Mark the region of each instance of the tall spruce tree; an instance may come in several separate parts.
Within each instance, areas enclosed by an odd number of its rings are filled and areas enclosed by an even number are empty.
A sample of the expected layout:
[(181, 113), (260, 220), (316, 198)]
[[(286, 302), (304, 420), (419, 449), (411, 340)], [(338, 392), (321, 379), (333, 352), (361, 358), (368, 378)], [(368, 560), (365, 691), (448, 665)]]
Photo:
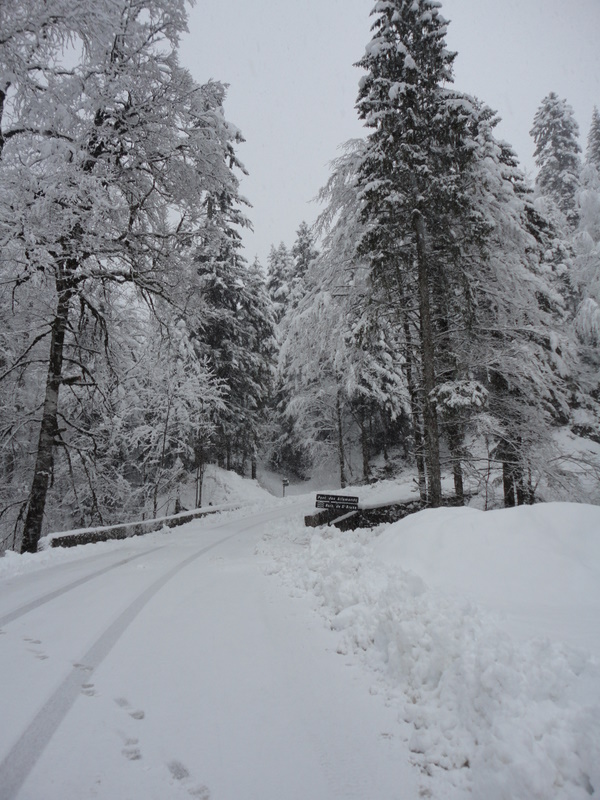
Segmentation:
[(212, 449), (213, 455), (228, 469), (234, 468), (243, 473), (249, 460), (254, 476), (271, 387), (275, 343), (273, 307), (267, 293), (262, 270), (256, 265), (249, 267), (240, 252), (238, 237), (224, 235), (212, 243), (212, 251), (203, 249), (198, 255), (196, 284), (197, 294), (194, 307), (197, 323), (196, 346), (223, 387), (225, 404), (216, 421), (216, 434)]
[(424, 452), (427, 484), (420, 480), (421, 496), (433, 504), (440, 503), (440, 437), (445, 439), (458, 500), (464, 497), (462, 463), (476, 463), (464, 440), (470, 429), (474, 443), (482, 437), (495, 443), (493, 455), (503, 467), (505, 504), (525, 502), (533, 496), (533, 473), (545, 470), (534, 450), (549, 439), (551, 421), (566, 414), (564, 377), (568, 371), (565, 345), (558, 329), (564, 301), (548, 280), (544, 254), (555, 246), (547, 221), (535, 210), (513, 152), (494, 138), (495, 115), (480, 102), (451, 89), (453, 55), (444, 46), (446, 27), (437, 3), (390, 0), (375, 5), (374, 35), (360, 64), (368, 72), (361, 82), (358, 111), (371, 130), (358, 172), (363, 231), (358, 253), (370, 263), (371, 297), (394, 313), (404, 357), (420, 478), (423, 473), (418, 451)]
[(273, 245), (269, 252), (267, 268), (267, 291), (274, 305), (276, 323), (279, 323), (287, 311), (291, 298), (294, 274), (294, 258), (283, 241), (277, 248)]
[(578, 197), (579, 223), (574, 242), (576, 256), (574, 264), (579, 296), (579, 302), (574, 322), (576, 334), (581, 346), (583, 363), (589, 367), (587, 374), (583, 376), (588, 389), (585, 393), (585, 405), (592, 409), (596, 419), (593, 424), (588, 426), (593, 437), (597, 437), (599, 411), (597, 407), (598, 387), (598, 373), (600, 334), (600, 115), (597, 108), (594, 108), (583, 168), (581, 173)]
[(586, 157), (587, 162), (595, 165), (598, 170), (600, 170), (600, 113), (597, 107), (594, 107), (592, 116), (592, 120), (587, 142)]
[[(417, 356), (412, 375), (420, 374), (413, 405), (422, 407), (428, 500), (434, 506), (441, 503), (441, 477), (439, 427), (434, 392), (439, 380), (436, 370), (436, 321), (434, 317), (434, 288), (439, 275), (440, 260), (435, 256), (444, 232), (451, 236), (450, 219), (462, 204), (460, 177), (472, 154), (467, 127), (470, 111), (469, 104), (445, 87), (452, 81), (452, 65), (456, 54), (448, 51), (445, 44), (446, 24), (436, 0), (384, 0), (375, 6), (374, 35), (358, 65), (367, 71), (361, 80), (357, 107), (360, 117), (372, 131), (367, 140), (367, 151), (360, 169), (363, 211), (366, 231), (359, 251), (370, 260), (373, 280), (388, 289), (392, 287), (406, 309), (417, 308), (418, 326), (414, 342), (407, 342), (407, 353), (412, 361), (413, 351)], [(408, 316), (404, 313), (408, 334), (412, 337)]]
[(302, 291), (302, 284), (305, 279), (310, 266), (319, 253), (315, 246), (315, 239), (307, 223), (304, 220), (300, 225), (296, 233), (296, 239), (292, 247), (292, 254), (294, 261), (294, 266), (293, 285), (292, 289), (293, 299), (297, 302)]
[(551, 92), (543, 100), (534, 118), (533, 126), (530, 132), (536, 145), (534, 155), (539, 171), (535, 181), (539, 194), (552, 200), (563, 215), (570, 230), (577, 224), (576, 195), (581, 167), (580, 155), (581, 149), (578, 143), (579, 129), (571, 106), (564, 99), (560, 99), (555, 92)]

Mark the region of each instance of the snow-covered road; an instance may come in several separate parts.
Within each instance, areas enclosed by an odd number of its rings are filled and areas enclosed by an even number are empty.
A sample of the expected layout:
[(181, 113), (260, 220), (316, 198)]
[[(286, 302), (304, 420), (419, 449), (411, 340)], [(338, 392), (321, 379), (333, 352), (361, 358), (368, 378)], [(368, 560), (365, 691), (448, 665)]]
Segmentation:
[(306, 501), (219, 522), (200, 520), (178, 529), (116, 544), (81, 547), (77, 559), (5, 579), (0, 584), (0, 799), (5, 800), (83, 800), (88, 797), (114, 800), (192, 797), (217, 800), (318, 800), (362, 798), (389, 800), (418, 797), (417, 777), (409, 762), (404, 725), (382, 697), (369, 694), (369, 678), (364, 672), (332, 650), (332, 638), (309, 609), (309, 600), (290, 597), (279, 583), (268, 578), (255, 548), (266, 531), (285, 517), (305, 513)]

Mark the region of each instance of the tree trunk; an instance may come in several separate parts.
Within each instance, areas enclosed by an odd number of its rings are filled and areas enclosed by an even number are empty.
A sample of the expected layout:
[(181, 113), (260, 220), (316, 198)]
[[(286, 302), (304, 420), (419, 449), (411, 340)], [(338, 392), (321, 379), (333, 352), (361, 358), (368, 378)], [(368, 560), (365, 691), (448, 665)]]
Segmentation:
[(407, 384), (410, 398), (415, 459), (417, 468), (418, 480), (420, 499), (424, 504), (427, 500), (426, 474), (423, 453), (423, 440), (421, 428), (421, 423), (418, 399), (413, 370), (412, 337), (408, 320), (404, 321), (404, 331), (407, 344), (406, 353), (406, 368)]
[(196, 468), (195, 487), (195, 508), (200, 508), (202, 504), (202, 488), (205, 465), (205, 457), (203, 445), (197, 440), (194, 449), (194, 456)]
[(515, 476), (515, 454), (513, 446), (507, 440), (500, 440), (496, 450), (496, 456), (502, 465), (502, 476), (504, 500), (504, 505), (506, 508), (516, 506)]
[(513, 470), (514, 476), (517, 505), (521, 506), (522, 505), (526, 504), (526, 490), (523, 478), (523, 474), (522, 469), (520, 465), (516, 465)]
[(360, 412), (360, 422), (361, 444), (363, 468), (363, 480), (368, 483), (370, 479), (370, 465), (369, 461), (370, 453), (370, 442), (368, 434), (367, 420), (367, 416), (364, 405), (361, 405)]
[(531, 470), (528, 468), (527, 476), (527, 480), (525, 479), (522, 461), (515, 465), (513, 472), (514, 475), (517, 505), (533, 505), (535, 498), (535, 491), (532, 482)]
[(503, 469), (503, 480), (504, 502), (505, 508), (514, 507), (516, 503), (515, 496), (514, 476), (513, 472), (514, 468), (513, 464), (504, 461), (502, 465)]
[(257, 461), (255, 456), (253, 456), (251, 460), (251, 476), (252, 480), (256, 480), (257, 478)]
[(455, 459), (453, 465), (453, 472), (455, 495), (460, 504), (464, 506), (464, 488), (462, 467), (460, 459)]
[(438, 425), (435, 404), (432, 398), (432, 393), (436, 386), (435, 377), (433, 330), (431, 319), (429, 281), (424, 218), (419, 210), (414, 210), (413, 215), (413, 225), (416, 237), (417, 251), (419, 308), (424, 400), (424, 416), (426, 455), (428, 478), (428, 501), (431, 506), (439, 507), (442, 499)]
[(347, 478), (345, 468), (345, 457), (343, 437), (342, 415), (341, 410), (340, 391), (338, 391), (336, 399), (337, 426), (338, 438), (338, 451), (340, 471), (340, 482), (341, 488), (345, 488), (347, 484)]
[(49, 360), (42, 419), (37, 449), (35, 466), (24, 525), (21, 547), (21, 553), (36, 552), (41, 534), (47, 496), (52, 471), (55, 440), (58, 424), (57, 417), (59, 392), (62, 376), (65, 334), (68, 323), (69, 306), (72, 293), (70, 289), (60, 286), (57, 281), (58, 295), (56, 313), (52, 323)]
[(204, 462), (202, 461), (198, 463), (196, 474), (196, 483), (195, 506), (196, 508), (200, 508), (202, 505), (202, 491), (204, 472)]
[(453, 472), (455, 495), (460, 504), (464, 506), (464, 486), (460, 443), (461, 445), (462, 437), (458, 425), (449, 422), (447, 427), (448, 435), (448, 443), (452, 455), (453, 467)]
[[(155, 481), (153, 499), (153, 518), (157, 519), (158, 511), (158, 500), (160, 483), (166, 460), (168, 436), (171, 409), (173, 400), (170, 393), (167, 399), (167, 407), (163, 433), (160, 461), (157, 470)], [(168, 510), (168, 501), (167, 499), (167, 512)]]

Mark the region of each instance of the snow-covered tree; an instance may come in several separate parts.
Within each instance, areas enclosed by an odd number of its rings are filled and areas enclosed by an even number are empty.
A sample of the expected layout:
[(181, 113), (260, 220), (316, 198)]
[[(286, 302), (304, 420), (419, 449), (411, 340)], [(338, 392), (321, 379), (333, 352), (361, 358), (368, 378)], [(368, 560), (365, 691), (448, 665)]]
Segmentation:
[[(287, 330), (293, 311), (298, 305), (307, 290), (307, 274), (312, 263), (318, 254), (314, 244), (314, 237), (306, 222), (302, 222), (298, 228), (296, 240), (290, 252), (282, 242), (277, 250), (272, 246), (269, 258), (269, 287), (276, 312), (276, 336), (279, 346), (285, 339)], [(305, 475), (309, 464), (307, 453), (300, 440), (292, 418), (287, 411), (290, 398), (286, 367), (280, 364), (274, 377), (273, 391), (271, 399), (271, 440), (269, 448), (269, 459), (272, 467), (281, 471), (301, 477)]]
[[(314, 231), (323, 238), (323, 251), (312, 260), (305, 278), (305, 291), (297, 306), (292, 306), (282, 323), (283, 338), (278, 370), (284, 390), (284, 415), (290, 424), (285, 429), (298, 450), (304, 450), (314, 460), (335, 455), (339, 465), (341, 484), (350, 478), (368, 480), (371, 472), (370, 457), (383, 440), (392, 446), (391, 427), (403, 412), (405, 399), (402, 360), (389, 318), (367, 314), (368, 268), (357, 256), (357, 248), (363, 228), (360, 219), (356, 171), (364, 153), (364, 142), (358, 141), (347, 144), (345, 154), (334, 162), (330, 179), (318, 196), (325, 206)], [(362, 473), (351, 461), (358, 447), (362, 453)]]
[(573, 237), (574, 261), (574, 276), (578, 294), (578, 302), (574, 319), (574, 329), (580, 349), (581, 367), (579, 378), (579, 389), (573, 429), (584, 436), (597, 440), (600, 427), (599, 383), (598, 378), (600, 362), (600, 115), (595, 107), (593, 114), (577, 198), (578, 202), (579, 223)]
[(580, 340), (584, 345), (594, 348), (600, 344), (600, 170), (591, 158), (589, 150), (581, 175), (580, 188), (578, 194), (579, 224), (574, 237), (575, 263), (575, 279), (579, 293), (579, 302), (575, 318), (575, 329)]
[[(410, 370), (414, 374), (420, 369), (418, 390), (424, 425), (428, 499), (434, 506), (441, 502), (441, 479), (438, 417), (433, 393), (437, 385), (433, 309), (433, 290), (438, 271), (435, 263), (436, 239), (452, 231), (446, 225), (463, 200), (460, 186), (461, 174), (472, 154), (467, 126), (470, 116), (469, 104), (445, 86), (452, 81), (452, 65), (456, 55), (445, 48), (446, 24), (436, 0), (388, 0), (376, 4), (374, 11), (373, 37), (358, 65), (367, 71), (361, 81), (357, 106), (360, 117), (372, 131), (367, 140), (367, 151), (360, 169), (363, 213), (366, 228), (360, 251), (371, 263), (372, 277), (384, 291), (393, 292), (404, 306), (418, 309), (418, 323), (413, 337), (418, 344), (418, 368)], [(407, 353), (413, 353), (412, 343), (407, 346)]]
[(281, 321), (288, 307), (293, 289), (294, 271), (294, 262), (293, 255), (282, 241), (278, 247), (272, 246), (269, 253), (267, 267), (267, 290), (274, 306), (276, 324)]
[(600, 113), (597, 107), (594, 107), (592, 116), (592, 120), (587, 142), (586, 157), (587, 162), (594, 165), (600, 171)]
[(304, 291), (306, 276), (311, 264), (317, 257), (319, 253), (315, 246), (315, 238), (307, 223), (304, 220), (300, 225), (296, 233), (296, 239), (292, 247), (291, 253), (294, 261), (290, 301), (292, 305), (297, 304)]
[(580, 155), (581, 149), (578, 143), (579, 129), (571, 106), (552, 91), (543, 100), (534, 118), (533, 126), (530, 132), (536, 145), (534, 155), (539, 171), (536, 178), (536, 186), (540, 195), (551, 200), (563, 215), (569, 227), (574, 227), (577, 222), (576, 195), (581, 167)]
[[(69, 2), (30, 0), (25, 4), (2, 4), (3, 29), (13, 32), (0, 43), (2, 83), (0, 189), (0, 265), (3, 281), (23, 297), (38, 282), (45, 299), (45, 313), (34, 338), (16, 353), (8, 370), (15, 375), (35, 348), (45, 350), (46, 369), (35, 463), (24, 517), (22, 549), (35, 550), (41, 530), (58, 437), (61, 387), (67, 382), (85, 381), (90, 377), (76, 357), (77, 317), (80, 309), (104, 326), (102, 307), (98, 301), (105, 286), (130, 284), (137, 298), (177, 297), (188, 270), (189, 259), (210, 213), (205, 200), (222, 192), (237, 193), (237, 181), (232, 172), (232, 146), (239, 134), (225, 122), (222, 112), (224, 88), (215, 82), (200, 88), (177, 62), (176, 47), (186, 19), (184, 0), (119, 0), (79, 4), (74, 13)], [(23, 6), (33, 22), (20, 25)]]
[(153, 516), (167, 513), (170, 501), (172, 511), (179, 495), (179, 488), (191, 470), (198, 467), (197, 456), (211, 441), (219, 414), (224, 410), (224, 387), (218, 382), (205, 359), (199, 358), (193, 345), (191, 334), (183, 320), (179, 320), (166, 337), (158, 330), (151, 336), (144, 336), (144, 347), (137, 362), (122, 384), (117, 413), (111, 426), (108, 452), (114, 452), (115, 468), (127, 467), (134, 484), (140, 486), (145, 506), (149, 500)]
[(475, 464), (475, 455), (466, 448), (466, 435), (484, 431), (495, 414), (493, 439), (506, 476), (505, 497), (507, 504), (526, 501), (524, 485), (536, 444), (549, 439), (551, 420), (566, 413), (564, 376), (568, 373), (565, 343), (560, 331), (563, 300), (554, 287), (544, 257), (552, 244), (547, 221), (535, 210), (511, 149), (494, 138), (495, 116), (481, 103), (450, 88), (454, 55), (445, 49), (446, 26), (437, 2), (392, 0), (376, 3), (373, 37), (360, 64), (365, 70), (358, 101), (359, 114), (371, 130), (359, 172), (361, 212), (364, 229), (358, 253), (369, 261), (371, 281), (380, 301), (387, 301), (401, 336), (417, 449), (422, 424), (427, 475), (427, 499), (435, 505), (441, 501), (440, 435), (448, 444), (458, 498), (463, 494), (462, 463)]
[(309, 268), (311, 263), (318, 255), (318, 251), (315, 246), (315, 239), (307, 223), (303, 221), (296, 232), (296, 239), (292, 248), (292, 255), (294, 259), (294, 273), (296, 278), (300, 279), (304, 278)]
[(211, 254), (203, 251), (197, 266), (197, 288), (199, 305), (196, 310), (198, 328), (196, 338), (197, 351), (204, 355), (225, 390), (225, 407), (218, 417), (214, 451), (217, 458), (228, 468), (237, 467), (241, 472), (249, 459), (254, 473), (264, 428), (268, 399), (270, 394), (275, 343), (274, 338), (274, 313), (260, 265), (249, 267), (239, 252), (236, 240), (223, 238), (218, 252)]
[(464, 259), (466, 295), (456, 298), (469, 309), (469, 336), (460, 343), (460, 362), (468, 367), (469, 376), (477, 377), (486, 390), (487, 399), (473, 419), (477, 428), (492, 445), (491, 451), (502, 466), (505, 505), (531, 501), (535, 486), (542, 475), (552, 480), (552, 426), (559, 420), (566, 421), (568, 414), (569, 377), (574, 367), (573, 355), (565, 333), (566, 305), (546, 255), (554, 246), (554, 230), (535, 208), (532, 195), (510, 146), (495, 139), (494, 130), (499, 118), (484, 106), (479, 106), (477, 132), (477, 157), (470, 168), (475, 208), (485, 216), (486, 230), (482, 245)]

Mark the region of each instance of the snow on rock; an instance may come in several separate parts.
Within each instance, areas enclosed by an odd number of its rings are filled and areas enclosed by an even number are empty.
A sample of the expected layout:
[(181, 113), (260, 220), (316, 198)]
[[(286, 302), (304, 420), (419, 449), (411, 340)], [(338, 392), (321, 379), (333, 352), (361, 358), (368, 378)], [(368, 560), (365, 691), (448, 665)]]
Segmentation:
[[(424, 772), (424, 791), (438, 798), (476, 798), (480, 800), (575, 800), (600, 792), (600, 673), (598, 634), (600, 603), (600, 507), (558, 503), (485, 513), (469, 509), (444, 509), (425, 511), (374, 531), (339, 532), (327, 527), (310, 534), (290, 527), (283, 538), (269, 540), (275, 570), (296, 589), (314, 594), (329, 625), (338, 634), (337, 652), (354, 654), (376, 673), (378, 681), (413, 730), (410, 744), (413, 760)], [(580, 632), (579, 648), (560, 639), (572, 627)]]

